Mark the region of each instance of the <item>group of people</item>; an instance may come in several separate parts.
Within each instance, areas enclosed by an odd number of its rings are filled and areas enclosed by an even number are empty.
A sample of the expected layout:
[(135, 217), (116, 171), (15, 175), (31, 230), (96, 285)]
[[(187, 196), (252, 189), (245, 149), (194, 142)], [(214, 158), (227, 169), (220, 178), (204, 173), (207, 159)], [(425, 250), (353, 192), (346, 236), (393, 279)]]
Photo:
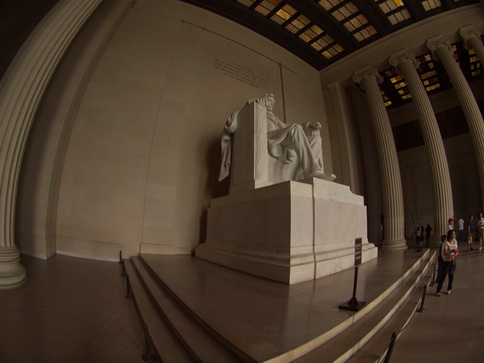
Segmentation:
[[(436, 296), (441, 296), (441, 291), (446, 277), (448, 277), (447, 290), (448, 296), (451, 292), (456, 268), (456, 258), (459, 254), (458, 243), (463, 241), (464, 231), (464, 222), (462, 218), (459, 218), (457, 234), (454, 228), (454, 219), (449, 217), (449, 227), (446, 235), (442, 235), (438, 258), (438, 283), (436, 291)], [(472, 215), (471, 214), (467, 227), (467, 233), (468, 251), (472, 250), (472, 244), (477, 236), (479, 244), (479, 250), (482, 250), (484, 241), (484, 220), (483, 213), (479, 213), (476, 223)]]
[(468, 222), (467, 230), (469, 249), (473, 250), (472, 245), (473, 242), (479, 242), (479, 250), (483, 250), (484, 238), (484, 220), (483, 213), (478, 213), (478, 217), (476, 222), (474, 222), (474, 217), (472, 214), (470, 217), (469, 224)]
[(417, 252), (421, 251), (423, 247), (424, 235), (425, 237), (425, 248), (429, 248), (430, 246), (430, 240), (431, 234), (433, 230), (429, 224), (424, 228), (423, 225), (419, 224), (418, 223), (415, 234), (416, 238), (416, 244)]

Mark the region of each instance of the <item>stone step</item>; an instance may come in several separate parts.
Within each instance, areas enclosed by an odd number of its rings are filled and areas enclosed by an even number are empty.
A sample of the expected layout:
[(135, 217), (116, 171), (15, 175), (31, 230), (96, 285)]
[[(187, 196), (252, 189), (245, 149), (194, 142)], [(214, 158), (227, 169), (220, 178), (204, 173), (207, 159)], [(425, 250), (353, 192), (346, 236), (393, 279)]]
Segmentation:
[(138, 314), (143, 325), (147, 326), (151, 341), (153, 345), (155, 352), (163, 362), (178, 362), (182, 363), (195, 361), (185, 348), (178, 338), (174, 335), (169, 325), (159, 314), (146, 292), (143, 284), (135, 270), (135, 268), (130, 261), (125, 261), (125, 267), (131, 289), (137, 308)]
[(431, 290), (433, 285), (431, 282), (434, 277), (433, 272), (433, 267), (436, 259), (435, 253), (430, 256), (430, 268), (423, 272), (421, 280), (417, 282), (416, 286), (403, 304), (399, 309), (388, 321), (375, 336), (368, 341), (363, 347), (346, 362), (353, 363), (372, 363), (384, 360), (393, 335), (395, 332), (397, 339), (402, 332), (403, 333), (415, 314), (425, 313), (425, 301), (421, 301), (429, 296), (429, 294), (433, 294), (434, 290)]
[[(182, 309), (185, 314), (199, 324), (208, 335), (233, 355), (228, 358), (221, 358), (217, 361), (270, 362), (341, 362), (345, 361), (364, 362), (376, 361), (384, 352), (388, 345), (392, 332), (401, 330), (415, 310), (422, 295), (423, 285), (428, 282), (435, 257), (435, 251), (427, 250), (421, 253), (406, 251), (361, 265), (359, 283), (362, 290), (356, 294), (368, 298), (366, 305), (356, 312), (338, 309), (338, 305), (348, 300), (347, 290), (353, 283), (353, 270), (345, 271), (318, 280), (289, 286), (245, 274), (206, 262), (191, 256), (166, 256), (144, 255), (132, 260), (141, 265), (140, 270), (151, 277), (150, 289), (167, 294), (175, 305)], [(184, 341), (193, 351), (198, 339), (190, 338), (194, 333), (179, 331), (177, 336), (185, 335)], [(205, 352), (205, 356), (194, 355), (198, 360), (215, 361), (221, 356), (216, 352)], [(174, 315), (168, 319), (175, 321), (181, 320)]]
[(145, 288), (145, 292), (150, 298), (155, 308), (164, 321), (169, 325), (175, 336), (176, 335), (195, 361), (206, 362), (239, 362), (241, 358), (238, 358), (220, 342), (216, 340), (216, 335), (205, 329), (198, 319), (172, 296), (167, 291), (164, 287), (162, 282), (149, 270), (149, 266), (143, 263), (142, 259), (138, 257), (132, 257), (131, 262), (135, 269)]
[[(361, 363), (378, 361), (384, 355), (389, 344), (392, 332), (399, 332), (407, 323), (418, 307), (423, 290), (423, 286), (428, 283), (433, 270), (432, 265), (435, 258), (435, 253), (426, 253), (419, 260), (414, 269), (388, 289), (377, 299), (353, 316), (363, 312), (364, 316), (358, 319), (338, 335), (294, 361), (299, 363), (312, 362), (356, 362)], [(365, 314), (364, 309), (369, 309)]]

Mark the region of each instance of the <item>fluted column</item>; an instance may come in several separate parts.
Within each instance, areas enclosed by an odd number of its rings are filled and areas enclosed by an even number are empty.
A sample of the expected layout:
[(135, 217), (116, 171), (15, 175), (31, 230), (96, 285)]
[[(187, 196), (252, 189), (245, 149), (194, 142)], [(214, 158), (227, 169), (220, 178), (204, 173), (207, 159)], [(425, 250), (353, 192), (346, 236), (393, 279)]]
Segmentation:
[(481, 64), (484, 64), (484, 47), (481, 40), (481, 34), (476, 27), (471, 25), (471, 26), (464, 27), (460, 29), (460, 34), (464, 41), (464, 45), (465, 49), (470, 50), (468, 49), (473, 49), (481, 62)]
[(22, 283), (26, 278), (26, 272), (20, 261), (20, 253), (15, 243), (14, 228), (16, 194), (22, 158), (31, 125), (42, 97), (55, 70), (65, 51), (82, 26), (102, 0), (61, 0), (49, 13), (31, 34), (15, 57), (0, 83), (0, 242), (0, 288), (11, 287)]
[(440, 235), (447, 233), (447, 220), (454, 215), (453, 208), (453, 201), (450, 174), (443, 142), (438, 125), (437, 120), (427, 93), (416, 70), (419, 65), (413, 54), (405, 50), (391, 56), (389, 61), (404, 77), (417, 112), (420, 127), (424, 141), (428, 151), (434, 188), (434, 237), (434, 245), (440, 241)]
[[(446, 58), (442, 62), (453, 84), (459, 98), (459, 101), (464, 112), (471, 135), (472, 142), (477, 161), (477, 165), (481, 187), (482, 202), (484, 207), (484, 124), (480, 110), (475, 98), (461, 70), (453, 58), (447, 59), (452, 56), (445, 45), (439, 45), (438, 48), (441, 48), (436, 55), (441, 59)], [(484, 47), (481, 40), (481, 34), (473, 25), (460, 29), (460, 33), (464, 42), (466, 49), (473, 48), (482, 64), (484, 66)], [(434, 39), (433, 46), (437, 45)]]
[(396, 148), (388, 115), (377, 83), (382, 81), (382, 78), (374, 67), (368, 67), (355, 73), (353, 77), (353, 81), (360, 84), (365, 92), (369, 106), (372, 123), (376, 137), (379, 163), (381, 176), (384, 223), (384, 237), (382, 250), (400, 250), (407, 249), (406, 242), (404, 236), (404, 215), (402, 186), (398, 158)]

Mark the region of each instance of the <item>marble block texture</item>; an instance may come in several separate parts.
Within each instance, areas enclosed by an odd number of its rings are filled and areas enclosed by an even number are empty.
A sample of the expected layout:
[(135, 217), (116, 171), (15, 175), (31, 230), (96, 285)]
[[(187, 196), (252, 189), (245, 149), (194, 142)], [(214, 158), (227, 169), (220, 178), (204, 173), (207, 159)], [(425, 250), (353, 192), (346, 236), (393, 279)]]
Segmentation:
[(368, 243), (366, 207), (363, 202), (363, 197), (353, 194), (347, 186), (320, 179), (312, 178), (303, 182), (289, 181), (213, 199), (208, 211), (207, 240), (196, 248), (196, 256), (220, 265), (287, 284), (293, 284), (326, 276), (354, 266), (355, 239), (361, 237), (363, 241), (362, 263), (366, 262), (377, 257), (377, 249), (373, 244)]

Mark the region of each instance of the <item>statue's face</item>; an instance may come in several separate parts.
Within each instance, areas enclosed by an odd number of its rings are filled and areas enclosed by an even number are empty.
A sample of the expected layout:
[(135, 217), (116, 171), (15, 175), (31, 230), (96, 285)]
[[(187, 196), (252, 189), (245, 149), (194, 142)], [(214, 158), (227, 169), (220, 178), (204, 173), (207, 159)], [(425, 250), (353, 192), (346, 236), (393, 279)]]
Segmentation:
[(275, 103), (275, 100), (274, 95), (270, 94), (266, 97), (267, 101), (267, 107), (271, 109), (271, 111)]

